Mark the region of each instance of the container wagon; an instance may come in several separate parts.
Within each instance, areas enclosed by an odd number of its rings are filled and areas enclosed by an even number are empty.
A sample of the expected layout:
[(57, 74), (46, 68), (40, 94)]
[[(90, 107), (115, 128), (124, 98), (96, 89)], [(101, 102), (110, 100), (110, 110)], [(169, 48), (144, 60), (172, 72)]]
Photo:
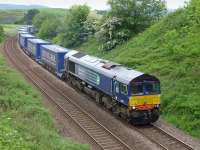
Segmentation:
[(28, 34), (28, 32), (24, 31), (18, 31), (17, 35), (18, 41), (19, 43), (20, 35), (23, 34)]
[(27, 47), (28, 39), (32, 39), (36, 38), (36, 37), (30, 34), (21, 34), (19, 39), (19, 43), (21, 48), (26, 51), (27, 49)]
[(45, 41), (41, 39), (35, 39), (29, 38), (27, 41), (27, 51), (28, 55), (38, 62), (41, 58), (41, 46), (44, 45), (50, 45), (51, 43), (47, 41)]
[(46, 68), (50, 71), (57, 75), (60, 78), (64, 78), (64, 71), (65, 73), (64, 66), (64, 58), (65, 54), (69, 52), (69, 49), (64, 48), (60, 46), (54, 45), (42, 45), (41, 48), (41, 58), (39, 62)]

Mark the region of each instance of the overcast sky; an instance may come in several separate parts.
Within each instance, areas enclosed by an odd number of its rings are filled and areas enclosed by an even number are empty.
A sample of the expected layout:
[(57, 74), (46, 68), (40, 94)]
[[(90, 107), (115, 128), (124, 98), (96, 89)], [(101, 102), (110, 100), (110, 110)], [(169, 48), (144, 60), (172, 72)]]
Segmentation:
[[(88, 4), (91, 8), (96, 9), (105, 9), (109, 7), (106, 4), (107, 0), (6, 0), (0, 0), (0, 3), (19, 4), (23, 4), (28, 5), (33, 4), (46, 5), (50, 7), (64, 8), (68, 8), (72, 5), (77, 4)], [(184, 3), (185, 0), (166, 0), (167, 2), (167, 7), (170, 9), (175, 9), (181, 7), (183, 7)]]

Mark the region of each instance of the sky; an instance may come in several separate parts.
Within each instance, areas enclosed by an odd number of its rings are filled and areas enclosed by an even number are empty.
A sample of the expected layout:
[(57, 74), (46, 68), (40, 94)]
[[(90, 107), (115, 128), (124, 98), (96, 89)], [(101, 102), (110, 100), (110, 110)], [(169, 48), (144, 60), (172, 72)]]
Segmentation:
[[(108, 8), (107, 4), (107, 0), (10, 0), (4, 1), (6, 0), (0, 0), (0, 4), (21, 4), (30, 5), (34, 4), (41, 5), (45, 5), (50, 7), (63, 8), (68, 8), (73, 5), (76, 4), (85, 4), (89, 5), (92, 9), (106, 9)], [(170, 9), (174, 9), (185, 6), (184, 5), (184, 1), (188, 1), (186, 0), (166, 0), (167, 2), (167, 7)]]

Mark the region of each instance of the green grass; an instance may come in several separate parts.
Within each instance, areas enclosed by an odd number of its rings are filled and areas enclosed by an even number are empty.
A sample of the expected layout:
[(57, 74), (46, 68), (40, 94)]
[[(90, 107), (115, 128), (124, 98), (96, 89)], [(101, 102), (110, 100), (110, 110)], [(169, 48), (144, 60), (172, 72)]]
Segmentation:
[(4, 32), (7, 36), (8, 35), (12, 36), (16, 35), (17, 31), (17, 30), (20, 26), (21, 25), (11, 24), (0, 24), (3, 26)]
[(25, 150), (29, 149), (36, 150), (83, 150), (90, 149), (85, 145), (81, 145), (74, 142), (69, 139), (66, 139), (60, 136), (57, 129), (55, 129), (52, 119), (49, 114), (49, 113), (42, 105), (42, 101), (41, 94), (30, 86), (21, 76), (22, 75), (18, 73), (9, 68), (5, 63), (5, 61), (2, 57), (0, 54), (0, 150)]
[[(78, 48), (76, 48), (89, 54), (108, 59), (125, 65), (134, 69), (155, 75), (161, 80), (162, 88), (162, 117), (169, 122), (173, 123), (177, 127), (194, 136), (200, 138), (200, 38), (200, 25), (197, 20), (200, 16), (198, 12), (200, 9), (186, 8), (173, 13), (168, 16), (148, 29), (143, 33), (131, 39), (126, 43), (109, 52), (103, 52), (98, 49), (99, 45), (94, 38), (85, 43)], [(195, 4), (194, 7), (200, 6), (200, 2), (196, 1), (199, 4)]]

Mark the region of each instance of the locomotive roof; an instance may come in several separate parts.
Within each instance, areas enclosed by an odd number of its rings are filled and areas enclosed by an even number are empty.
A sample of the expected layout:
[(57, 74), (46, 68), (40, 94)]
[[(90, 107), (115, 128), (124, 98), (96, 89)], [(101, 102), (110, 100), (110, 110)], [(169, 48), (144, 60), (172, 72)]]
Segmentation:
[(50, 42), (40, 39), (31, 39), (27, 40), (30, 41), (30, 42), (38, 44), (43, 43), (50, 43)]
[[(70, 58), (69, 59), (75, 62), (88, 68), (96, 71), (110, 77), (111, 78), (116, 78), (118, 81), (128, 85), (129, 83), (138, 77), (144, 75), (144, 73), (128, 68), (116, 63), (114, 63), (110, 61), (106, 60), (91, 56), (87, 55), (83, 55), (82, 56), (83, 57), (75, 57), (79, 54), (77, 52), (75, 55), (70, 56)], [(81, 56), (81, 55), (80, 53), (79, 55)]]
[(23, 34), (22, 37), (36, 37), (30, 34)]
[(42, 47), (48, 50), (58, 53), (68, 52), (70, 50), (68, 49), (57, 45), (51, 44), (53, 45), (42, 45)]
[(19, 31), (18, 34), (28, 34), (28, 32), (26, 31)]

